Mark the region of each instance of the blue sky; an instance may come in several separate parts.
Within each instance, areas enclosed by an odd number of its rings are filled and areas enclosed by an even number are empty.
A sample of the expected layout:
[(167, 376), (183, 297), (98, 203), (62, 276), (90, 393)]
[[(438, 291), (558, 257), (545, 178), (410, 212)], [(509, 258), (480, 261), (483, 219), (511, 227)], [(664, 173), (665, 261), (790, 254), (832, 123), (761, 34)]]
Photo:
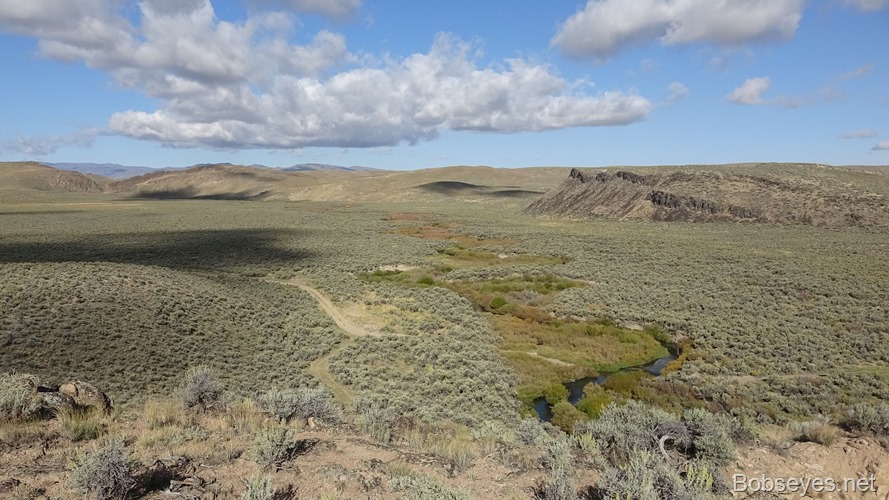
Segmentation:
[(793, 161), (838, 164), (889, 164), (889, 0), (595, 0), (587, 2), (494, 1), (400, 2), (357, 0), (0, 0), (0, 64), (8, 70), (0, 81), (0, 159), (116, 163), (160, 167), (215, 162), (284, 166), (308, 162), (404, 169), (461, 164), (512, 167), (543, 165), (581, 166)]

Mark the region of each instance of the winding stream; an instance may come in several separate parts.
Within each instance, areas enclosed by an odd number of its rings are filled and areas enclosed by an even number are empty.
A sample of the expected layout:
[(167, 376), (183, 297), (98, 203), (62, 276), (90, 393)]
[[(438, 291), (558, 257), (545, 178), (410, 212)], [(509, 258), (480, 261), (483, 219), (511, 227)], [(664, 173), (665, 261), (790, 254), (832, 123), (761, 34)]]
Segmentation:
[[(675, 346), (668, 345), (669, 355), (658, 359), (648, 364), (629, 367), (614, 372), (602, 373), (595, 377), (587, 377), (563, 384), (569, 392), (568, 398), (568, 402), (575, 406), (583, 397), (586, 385), (593, 383), (597, 385), (601, 385), (613, 375), (617, 373), (628, 371), (636, 371), (641, 370), (655, 376), (659, 376), (667, 365), (678, 358), (679, 352)], [(550, 406), (544, 397), (540, 397), (534, 400), (534, 408), (541, 421), (546, 422), (550, 421), (552, 416)]]

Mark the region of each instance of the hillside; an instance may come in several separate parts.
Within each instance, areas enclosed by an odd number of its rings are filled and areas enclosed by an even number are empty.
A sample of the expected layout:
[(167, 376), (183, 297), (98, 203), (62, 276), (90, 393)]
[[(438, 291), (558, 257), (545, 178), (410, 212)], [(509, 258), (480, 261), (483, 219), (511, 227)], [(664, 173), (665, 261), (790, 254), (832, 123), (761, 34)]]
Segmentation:
[[(129, 264), (71, 263), (5, 264), (0, 268), (0, 331), (4, 332), (3, 348), (0, 352), (0, 365), (4, 369), (40, 373), (50, 377), (86, 377), (103, 386), (117, 401), (172, 391), (183, 366), (206, 364), (217, 367), (232, 387), (250, 390), (277, 384), (311, 383), (310, 377), (303, 371), (310, 362), (332, 348), (339, 336), (332, 324), (319, 314), (310, 298), (289, 290), (257, 283), (247, 286), (235, 280), (209, 279), (160, 267)], [(15, 259), (7, 245), (5, 260)], [(213, 243), (204, 236), (199, 239), (206, 244)], [(115, 259), (107, 254), (96, 259)]]
[(831, 227), (860, 226), (889, 226), (889, 170), (877, 168), (832, 167), (810, 164), (740, 164), (720, 166), (650, 167), (617, 167), (602, 169), (572, 169), (568, 177), (560, 185), (532, 203), (526, 210), (532, 214), (583, 218), (596, 217), (698, 222), (707, 221), (737, 221), (800, 224)]
[(566, 170), (557, 168), (498, 169), (488, 167), (449, 167), (409, 171), (354, 171), (327, 169), (291, 171), (229, 165), (208, 165), (179, 170), (157, 172), (112, 183), (109, 187), (110, 192), (138, 198), (179, 199), (278, 200), (301, 201), (356, 201), (371, 202), (421, 200), (430, 201), (455, 198), (467, 201), (501, 200), (505, 198), (532, 198), (557, 185)]
[(59, 193), (100, 193), (102, 188), (99, 182), (81, 173), (61, 170), (38, 163), (32, 162), (0, 162), (0, 191), (15, 192), (28, 192), (35, 191)]
[(113, 179), (124, 179), (157, 171), (157, 169), (141, 166), (130, 166), (111, 163), (46, 163), (46, 165), (62, 170), (77, 172), (87, 175), (96, 175)]

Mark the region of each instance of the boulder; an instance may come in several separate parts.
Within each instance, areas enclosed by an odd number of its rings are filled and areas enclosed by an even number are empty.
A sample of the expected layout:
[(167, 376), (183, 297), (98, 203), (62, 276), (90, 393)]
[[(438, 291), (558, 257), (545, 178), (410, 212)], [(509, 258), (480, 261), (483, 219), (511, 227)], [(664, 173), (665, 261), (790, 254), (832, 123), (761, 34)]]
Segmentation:
[(107, 395), (92, 385), (81, 381), (75, 381), (63, 384), (59, 388), (59, 393), (68, 396), (74, 400), (76, 404), (82, 407), (91, 407), (96, 408), (107, 414), (113, 409), (110, 399)]
[(65, 394), (58, 392), (42, 392), (37, 394), (41, 402), (42, 412), (48, 419), (62, 412), (72, 412), (81, 408), (73, 398)]

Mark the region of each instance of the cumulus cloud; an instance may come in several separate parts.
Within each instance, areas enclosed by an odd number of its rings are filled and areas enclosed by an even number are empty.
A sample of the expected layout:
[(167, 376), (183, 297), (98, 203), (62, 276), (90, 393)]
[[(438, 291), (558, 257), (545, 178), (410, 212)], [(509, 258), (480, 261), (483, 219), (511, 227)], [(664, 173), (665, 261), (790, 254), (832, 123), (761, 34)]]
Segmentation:
[(866, 139), (875, 137), (879, 134), (875, 131), (870, 129), (864, 129), (860, 130), (852, 131), (839, 135), (839, 138), (844, 139)]
[(505, 68), (479, 68), (469, 56), (471, 46), (447, 36), (439, 36), (428, 53), (414, 55), (378, 68), (363, 67), (341, 72), (326, 79), (282, 75), (275, 78), (267, 92), (256, 94), (243, 87), (221, 88), (185, 99), (170, 99), (162, 109), (153, 112), (129, 111), (115, 114), (110, 121), (110, 129), (122, 135), (185, 147), (207, 145), (216, 147), (295, 148), (310, 146), (334, 146), (365, 147), (394, 145), (404, 141), (412, 143), (437, 137), (442, 129), (505, 132), (534, 131), (571, 127), (627, 124), (644, 118), (653, 106), (645, 99), (632, 93), (606, 92), (593, 96), (577, 93), (572, 84), (552, 74), (545, 66), (533, 65), (518, 59), (509, 61)]
[(881, 141), (872, 148), (872, 150), (876, 151), (885, 150), (889, 150), (889, 141)]
[(845, 0), (846, 4), (861, 10), (866, 11), (876, 11), (880, 10), (889, 6), (889, 0)]
[(749, 79), (727, 96), (728, 100), (737, 104), (760, 105), (774, 105), (792, 109), (821, 102), (827, 102), (841, 98), (843, 94), (839, 86), (845, 81), (861, 78), (867, 75), (874, 69), (875, 64), (867, 64), (849, 72), (835, 75), (820, 89), (816, 92), (794, 96), (781, 95), (768, 100), (762, 99), (762, 94), (769, 89), (771, 83), (769, 78), (765, 77)]
[[(218, 20), (209, 0), (145, 0), (139, 4), (140, 21), (132, 25), (114, 6), (118, 0), (83, 0), (75, 9), (68, 0), (36, 0), (41, 9), (24, 8), (16, 0), (0, 0), (0, 31), (37, 32), (41, 54), (60, 61), (80, 61), (109, 73), (119, 85), (138, 90), (160, 102), (156, 110), (124, 110), (109, 117), (109, 132), (177, 147), (294, 149), (308, 146), (367, 147), (412, 143), (437, 137), (444, 130), (468, 130), (506, 133), (588, 126), (623, 125), (644, 119), (654, 106), (634, 91), (606, 91), (590, 94), (586, 82), (564, 80), (547, 66), (514, 58), (495, 65), (479, 65), (472, 46), (449, 35), (439, 35), (428, 52), (414, 54), (400, 60), (357, 57), (349, 51), (344, 36), (324, 30), (303, 46), (290, 42), (296, 21), (288, 12), (255, 13), (239, 24)], [(81, 23), (64, 23), (51, 14), (57, 11), (74, 16), (73, 9), (97, 28), (93, 33), (82, 31)], [(360, 5), (357, 1), (326, 2), (286, 0), (286, 4), (306, 11), (317, 5)], [(107, 33), (95, 44), (95, 33)]]
[(737, 104), (750, 105), (761, 105), (766, 103), (762, 96), (770, 87), (771, 83), (770, 78), (765, 77), (747, 79), (742, 85), (732, 91), (727, 97), (729, 101)]
[(597, 61), (607, 60), (628, 46), (646, 44), (656, 41), (666, 45), (704, 42), (733, 47), (754, 41), (781, 40), (791, 38), (797, 30), (805, 4), (804, 0), (633, 0), (588, 0), (586, 6), (564, 22), (551, 42), (569, 56)]

